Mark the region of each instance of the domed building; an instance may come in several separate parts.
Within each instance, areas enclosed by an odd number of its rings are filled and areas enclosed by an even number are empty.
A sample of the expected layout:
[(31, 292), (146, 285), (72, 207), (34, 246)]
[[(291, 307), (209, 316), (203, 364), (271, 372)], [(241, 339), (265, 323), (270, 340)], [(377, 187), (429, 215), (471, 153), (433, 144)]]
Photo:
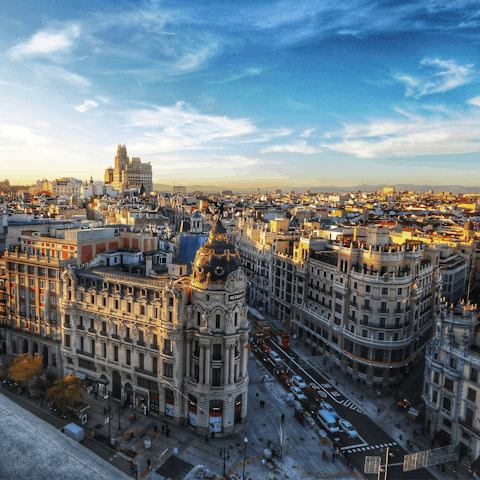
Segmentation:
[(242, 269), (239, 252), (229, 241), (226, 230), (218, 220), (210, 232), (208, 241), (198, 249), (194, 262), (191, 280), (185, 327), (186, 354), (185, 383), (185, 392), (190, 401), (188, 422), (196, 426), (199, 433), (213, 432), (226, 435), (234, 432), (236, 425), (242, 425), (246, 422), (248, 377), (247, 371), (249, 326), (247, 320), (248, 307), (245, 303), (245, 292), (247, 281)]

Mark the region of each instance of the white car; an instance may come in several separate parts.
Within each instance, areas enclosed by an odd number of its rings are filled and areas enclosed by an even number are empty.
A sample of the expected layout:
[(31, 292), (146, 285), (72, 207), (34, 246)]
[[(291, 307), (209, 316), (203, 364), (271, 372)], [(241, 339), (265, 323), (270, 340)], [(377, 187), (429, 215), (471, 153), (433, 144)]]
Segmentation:
[(304, 381), (300, 376), (296, 375), (292, 377), (292, 378), (294, 385), (301, 389), (306, 389), (307, 387), (306, 383)]
[(348, 420), (341, 419), (338, 423), (341, 429), (350, 437), (354, 437), (358, 436), (358, 433), (350, 422), (346, 421)]
[(296, 386), (292, 386), (291, 388), (291, 392), (295, 395), (295, 397), (297, 400), (302, 401), (306, 400), (306, 397), (302, 392), (300, 388)]
[(337, 413), (329, 403), (325, 402), (321, 402), (320, 404), (320, 408), (321, 410), (325, 410), (328, 412), (336, 419), (338, 418), (338, 414)]
[(286, 394), (286, 402), (289, 403), (291, 402), (293, 406), (293, 402), (295, 401), (295, 396), (294, 394), (289, 392), (289, 393)]

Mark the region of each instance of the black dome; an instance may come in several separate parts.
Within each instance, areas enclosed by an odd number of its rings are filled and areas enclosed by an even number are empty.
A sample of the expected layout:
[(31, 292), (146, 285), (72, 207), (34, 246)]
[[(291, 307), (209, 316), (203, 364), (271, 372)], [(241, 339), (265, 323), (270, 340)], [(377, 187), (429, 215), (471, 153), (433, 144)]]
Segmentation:
[(205, 288), (210, 284), (224, 284), (229, 274), (241, 267), (241, 261), (239, 253), (233, 244), (229, 240), (226, 230), (218, 219), (210, 233), (209, 238), (197, 251), (194, 262), (193, 269), (193, 277), (192, 284), (198, 287)]

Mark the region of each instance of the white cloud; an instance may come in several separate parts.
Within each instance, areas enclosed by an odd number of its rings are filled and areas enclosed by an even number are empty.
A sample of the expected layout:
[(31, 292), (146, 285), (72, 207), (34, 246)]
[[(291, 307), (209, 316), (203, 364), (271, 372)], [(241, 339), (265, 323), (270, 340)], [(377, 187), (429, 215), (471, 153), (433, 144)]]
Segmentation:
[(76, 106), (73, 108), (79, 112), (84, 113), (91, 109), (92, 108), (94, 108), (98, 106), (98, 103), (92, 100), (86, 100), (84, 103), (78, 106)]
[(479, 96), (477, 97), (476, 97), (468, 101), (470, 102), (467, 102), (478, 107), (480, 107), (480, 96)]
[(232, 119), (225, 116), (212, 116), (202, 114), (183, 102), (178, 102), (174, 106), (166, 107), (154, 107), (125, 112), (128, 119), (126, 127), (141, 130), (141, 136), (132, 148), (140, 152), (151, 152), (168, 151), (179, 149), (199, 148), (214, 141), (220, 141), (254, 133), (258, 130), (250, 119)]
[(300, 136), (301, 137), (309, 137), (313, 131), (314, 132), (316, 129), (314, 128), (310, 128), (312, 129), (308, 129), (303, 132)]
[(80, 26), (76, 24), (72, 24), (61, 30), (46, 30), (38, 32), (27, 41), (19, 44), (11, 48), (9, 52), (11, 57), (16, 58), (56, 54), (60, 52), (64, 53), (70, 51), (74, 41), (80, 36), (81, 32)]
[(86, 88), (91, 85), (90, 81), (86, 78), (80, 75), (65, 69), (66, 68), (55, 66), (43, 66), (37, 65), (35, 69), (38, 75), (44, 77), (48, 77), (54, 80), (60, 80), (68, 83), (76, 87), (81, 88)]
[(219, 84), (226, 83), (234, 81), (237, 81), (246, 77), (250, 77), (259, 75), (264, 71), (260, 68), (251, 67), (251, 68), (244, 69), (241, 73), (235, 74), (230, 75), (230, 76), (223, 80), (218, 80), (210, 82), (210, 83), (214, 84), (218, 83)]
[(261, 153), (281, 152), (296, 153), (309, 154), (313, 154), (322, 152), (322, 149), (316, 149), (306, 144), (306, 142), (300, 142), (302, 143), (291, 145), (280, 145), (267, 147), (261, 150)]
[(418, 99), (425, 95), (429, 95), (439, 93), (443, 93), (457, 87), (468, 83), (473, 80), (475, 73), (473, 64), (458, 65), (455, 60), (443, 60), (432, 58), (426, 58), (421, 62), (421, 66), (437, 70), (436, 73), (430, 73), (422, 77), (404, 76), (399, 76), (395, 78), (405, 84), (406, 89), (405, 96)]
[(241, 143), (259, 143), (269, 141), (275, 138), (287, 136), (291, 135), (294, 131), (293, 129), (283, 128), (273, 129), (263, 132), (261, 137), (256, 138), (249, 140), (242, 141)]
[(412, 116), (409, 121), (401, 122), (389, 120), (377, 120), (364, 125), (356, 125), (346, 126), (340, 134), (340, 141), (321, 144), (322, 147), (335, 151), (354, 155), (359, 158), (400, 157), (409, 156), (454, 154), (480, 152), (480, 118), (473, 108), (469, 112), (447, 117), (438, 115), (426, 118)]

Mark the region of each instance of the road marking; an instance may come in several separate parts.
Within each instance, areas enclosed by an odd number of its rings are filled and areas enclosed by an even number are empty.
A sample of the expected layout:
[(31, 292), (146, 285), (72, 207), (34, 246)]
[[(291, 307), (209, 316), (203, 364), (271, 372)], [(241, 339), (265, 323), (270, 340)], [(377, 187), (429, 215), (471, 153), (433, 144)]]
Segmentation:
[(380, 444), (372, 446), (357, 445), (351, 446), (342, 447), (340, 451), (347, 453), (353, 453), (368, 450), (373, 450), (387, 447), (388, 446), (394, 446), (398, 444), (395, 442), (393, 442), (389, 444)]

